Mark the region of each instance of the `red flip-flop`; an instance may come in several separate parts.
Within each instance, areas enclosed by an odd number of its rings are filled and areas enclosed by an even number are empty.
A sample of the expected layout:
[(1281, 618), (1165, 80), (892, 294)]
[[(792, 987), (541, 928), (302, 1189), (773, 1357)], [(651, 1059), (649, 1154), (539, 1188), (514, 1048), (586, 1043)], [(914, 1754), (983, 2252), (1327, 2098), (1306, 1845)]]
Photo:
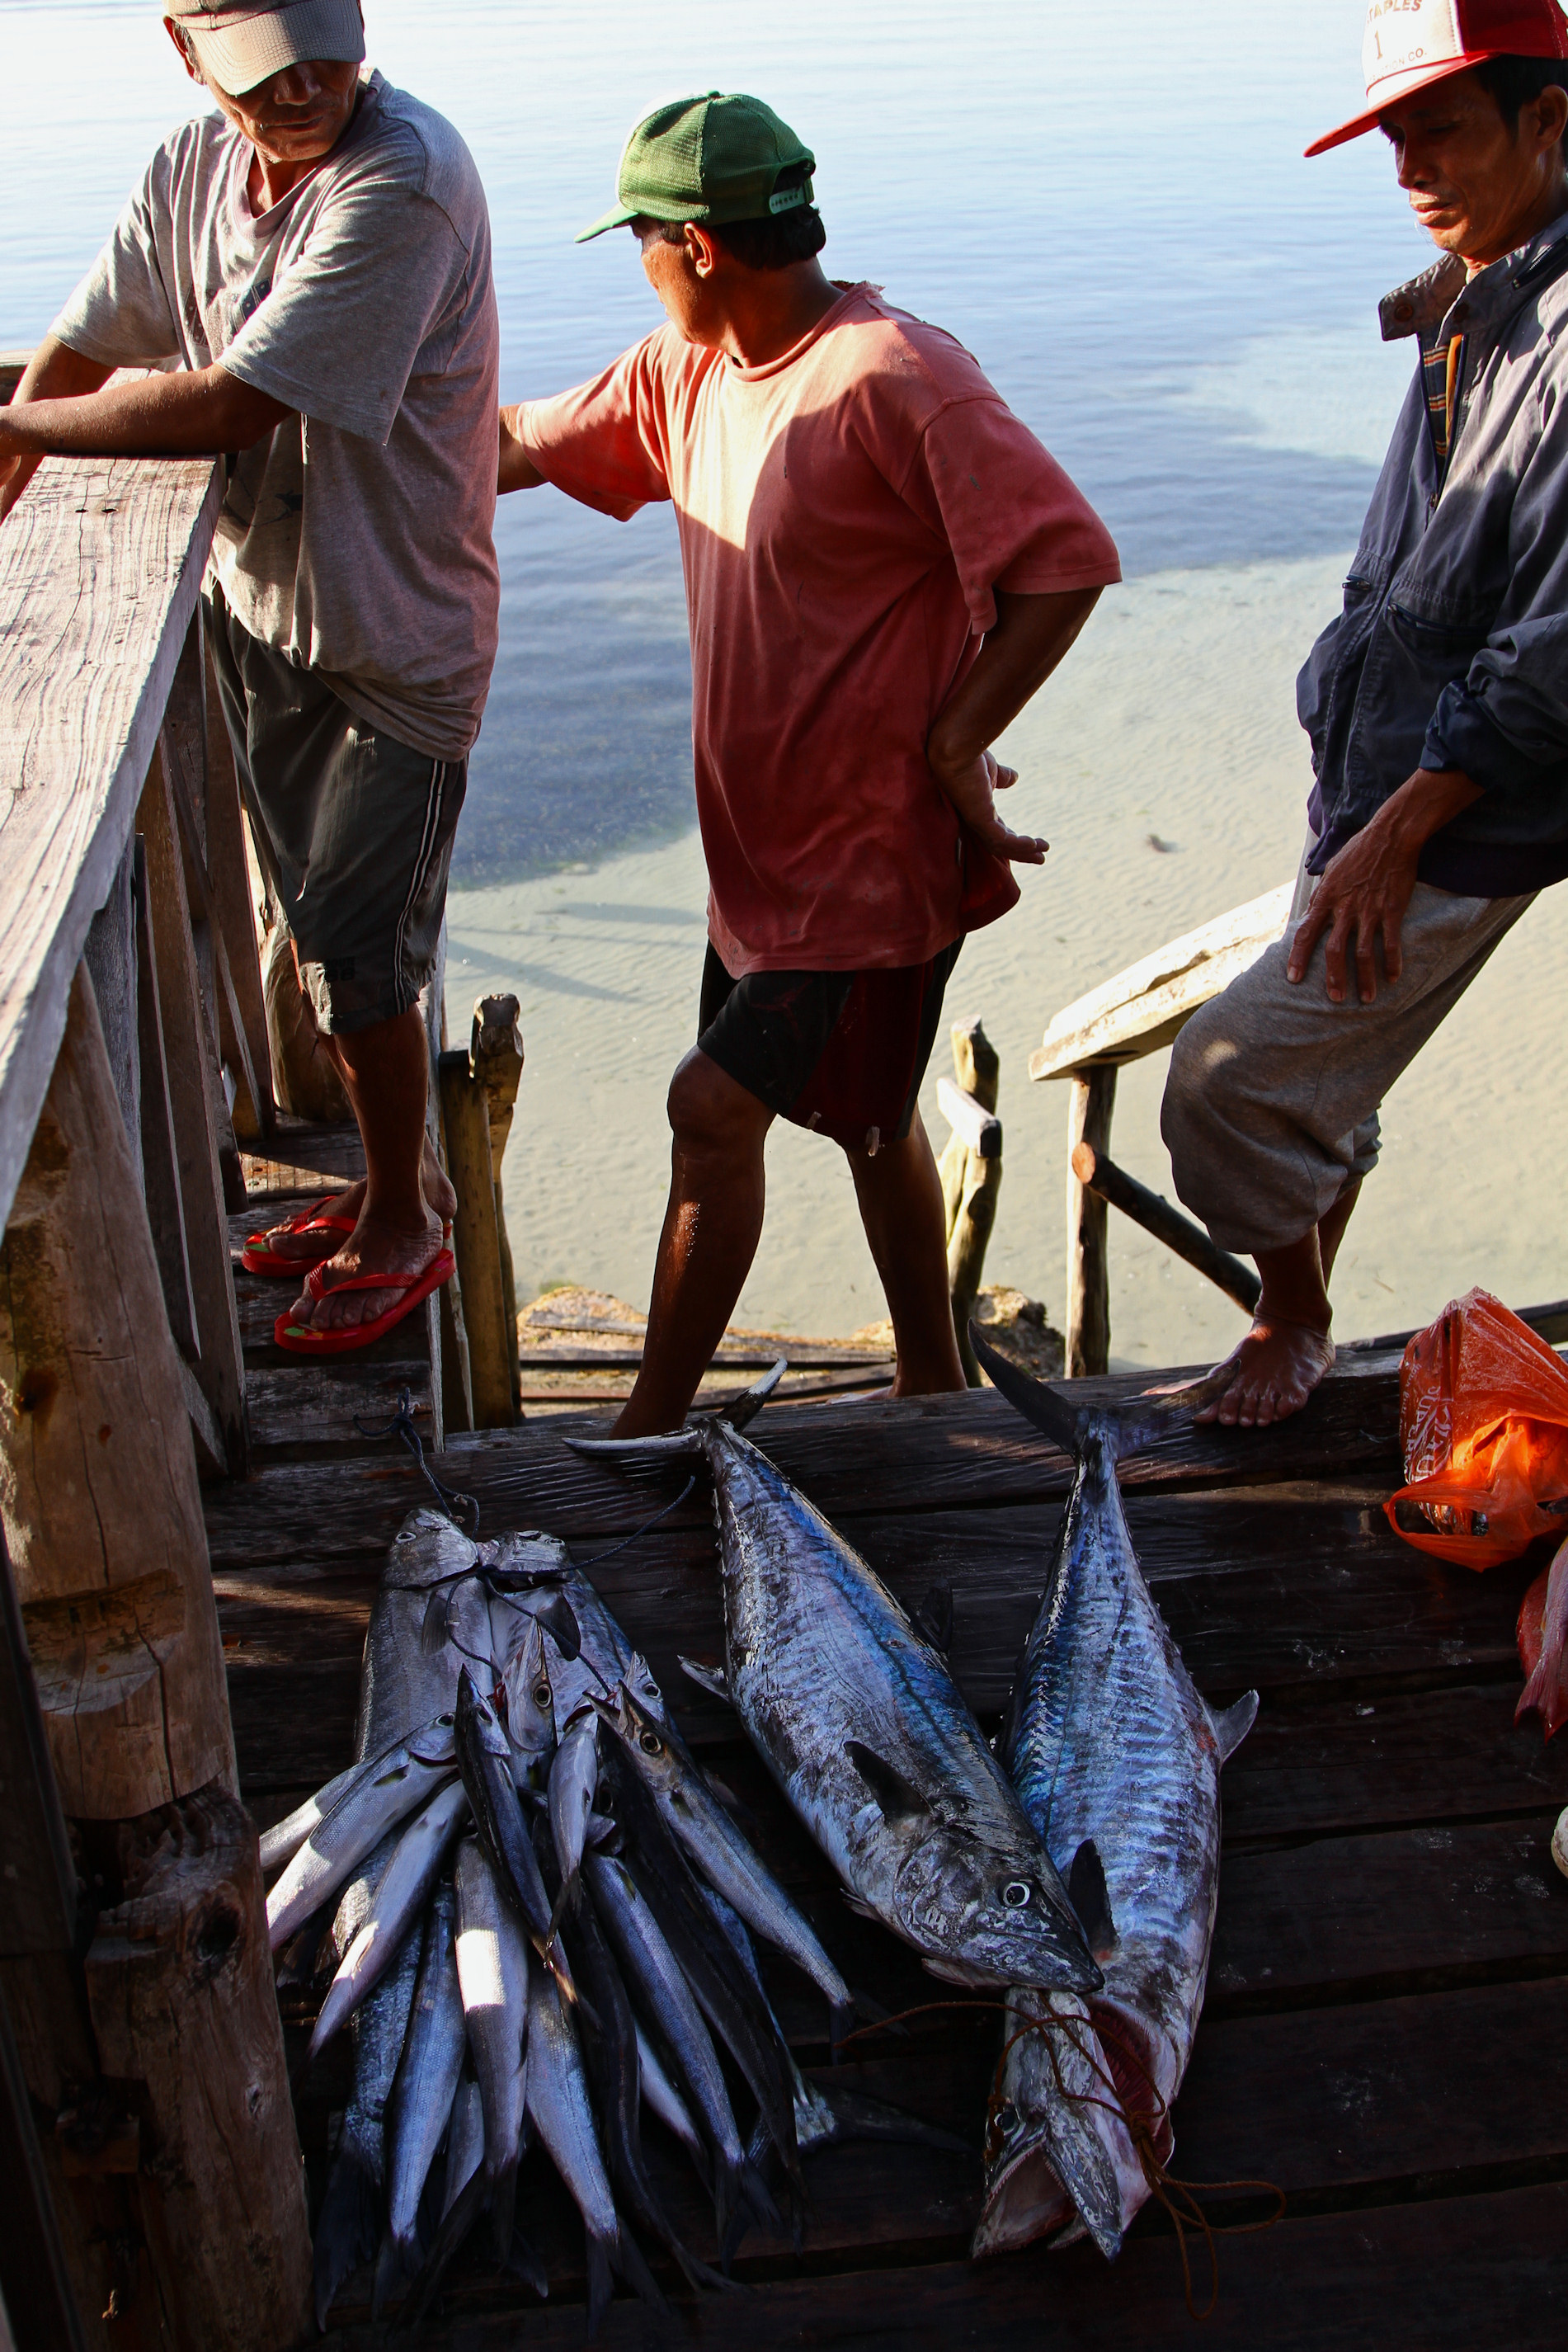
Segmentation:
[(240, 1264), (245, 1271), (253, 1275), (286, 1278), (298, 1276), (332, 1255), (340, 1244), (330, 1236), (353, 1233), (357, 1220), (323, 1213), (341, 1196), (331, 1194), (322, 1197), (276, 1227), (266, 1229), (295, 1236), (320, 1234), (323, 1243), (314, 1259), (307, 1256), (288, 1256), (264, 1246), (265, 1234), (253, 1234), (241, 1251)]
[(292, 1323), (286, 1313), (275, 1324), (275, 1341), (282, 1349), (309, 1356), (321, 1356), (355, 1351), (369, 1345), (393, 1328), (450, 1278), (456, 1265), (452, 1250), (443, 1247), (422, 1275), (413, 1276), (388, 1271), (358, 1275), (329, 1286), (322, 1280), (323, 1265), (309, 1268), (305, 1287), (314, 1300), (320, 1301), (331, 1291), (396, 1289), (402, 1294), (392, 1307), (372, 1319), (356, 1327), (319, 1330)]

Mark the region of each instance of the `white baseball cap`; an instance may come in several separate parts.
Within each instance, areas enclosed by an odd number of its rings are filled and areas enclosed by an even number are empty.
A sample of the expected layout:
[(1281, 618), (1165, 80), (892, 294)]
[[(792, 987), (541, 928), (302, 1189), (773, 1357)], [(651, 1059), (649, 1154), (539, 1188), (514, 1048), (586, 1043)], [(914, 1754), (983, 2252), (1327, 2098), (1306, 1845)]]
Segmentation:
[(308, 60), (358, 62), (365, 57), (365, 40), (359, 0), (272, 0), (271, 5), (256, 5), (254, 0), (160, 0), (161, 14), (173, 22), (188, 40), (202, 68), (225, 93), (244, 93), (291, 65)]
[(1313, 142), (1305, 153), (1313, 156), (1373, 130), (1388, 108), (1417, 90), (1493, 58), (1568, 58), (1568, 21), (1557, 0), (1370, 0), (1364, 30), (1363, 59), (1367, 104), (1364, 111)]

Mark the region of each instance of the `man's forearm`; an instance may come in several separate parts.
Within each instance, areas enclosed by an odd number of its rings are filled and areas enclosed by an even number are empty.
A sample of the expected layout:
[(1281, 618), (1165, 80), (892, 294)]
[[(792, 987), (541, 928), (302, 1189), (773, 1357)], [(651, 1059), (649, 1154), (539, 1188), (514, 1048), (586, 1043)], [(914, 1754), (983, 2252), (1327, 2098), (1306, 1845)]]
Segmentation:
[(1393, 855), (1414, 862), (1429, 839), (1483, 794), (1483, 789), (1458, 769), (1436, 772), (1420, 769), (1414, 772), (1382, 806), (1369, 826), (1380, 829)]
[(1102, 590), (1097, 587), (1041, 595), (997, 593), (998, 620), (972, 668), (939, 714), (928, 737), (927, 756), (938, 776), (960, 773), (994, 742), (1039, 689), (1071, 648), (1097, 602)]
[(498, 494), (542, 486), (546, 479), (528, 457), (518, 432), (521, 404), (509, 408), (503, 407), (499, 413)]
[(94, 372), (99, 387), (110, 371), (71, 352), (73, 369), (57, 356), (67, 349), (60, 344), (41, 369), (36, 360), (11, 406), (0, 410), (0, 458), (35, 459), (46, 456), (183, 456), (213, 454), (250, 446), (290, 414), (287, 407), (217, 366), (149, 376), (120, 385), (63, 393), (56, 390), (59, 377)]

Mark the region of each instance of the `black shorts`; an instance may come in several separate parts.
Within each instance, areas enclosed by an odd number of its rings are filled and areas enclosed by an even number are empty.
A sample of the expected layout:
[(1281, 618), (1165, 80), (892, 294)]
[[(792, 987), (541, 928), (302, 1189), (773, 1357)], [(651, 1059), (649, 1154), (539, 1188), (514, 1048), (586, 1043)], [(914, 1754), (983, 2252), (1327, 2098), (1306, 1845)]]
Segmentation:
[(850, 971), (762, 971), (735, 981), (709, 943), (703, 973), (698, 1042), (701, 1051), (747, 1091), (790, 1122), (823, 1133), (849, 1150), (871, 1150), (908, 1135), (940, 1019), (946, 983), (962, 948), (961, 939), (922, 965)]

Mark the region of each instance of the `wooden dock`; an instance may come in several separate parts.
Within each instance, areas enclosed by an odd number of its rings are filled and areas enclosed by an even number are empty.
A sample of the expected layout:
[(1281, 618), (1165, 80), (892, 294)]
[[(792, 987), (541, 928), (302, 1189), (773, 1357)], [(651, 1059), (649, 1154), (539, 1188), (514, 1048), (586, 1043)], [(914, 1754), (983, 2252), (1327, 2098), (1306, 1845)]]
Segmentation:
[[(1113, 2269), (1088, 2246), (970, 2264), (982, 2122), (999, 2037), (994, 2012), (964, 2003), (860, 2044), (851, 2080), (967, 2135), (975, 2157), (853, 2146), (810, 2160), (816, 2210), (801, 2252), (751, 2235), (736, 2263), (746, 2296), (678, 2305), (694, 2340), (711, 2346), (1080, 2347), (1559, 2347), (1568, 2325), (1568, 1894), (1547, 1847), (1568, 1792), (1568, 1740), (1546, 1749), (1533, 1724), (1516, 1730), (1514, 1619), (1531, 1566), (1477, 1576), (1426, 1559), (1389, 1533), (1380, 1505), (1396, 1481), (1396, 1354), (1350, 1355), (1304, 1417), (1270, 1433), (1178, 1431), (1124, 1466), (1134, 1538), (1168, 1622), (1205, 1695), (1223, 1704), (1251, 1684), (1263, 1695), (1259, 1726), (1225, 1774), (1226, 1843), (1208, 2002), (1176, 2120), (1176, 2174), (1192, 2182), (1274, 2181), (1287, 2216), (1266, 2232), (1218, 2234), (1218, 2306), (1201, 2328), (1187, 2317), (1177, 2249), (1164, 2214), (1148, 2208)], [(927, 1402), (772, 1406), (752, 1433), (912, 1605), (941, 1580), (955, 1590), (955, 1670), (983, 1722), (995, 1721), (1035, 1604), (1068, 1482), (1068, 1466), (990, 1391)], [(207, 1517), (244, 1796), (264, 1823), (349, 1759), (362, 1636), (386, 1542), (423, 1489), (401, 1449), (361, 1444), (350, 1458), (277, 1460), (246, 1481), (207, 1489)], [(854, 1983), (894, 2011), (949, 1997), (893, 1937), (854, 1917), (722, 1706), (679, 1675), (677, 1653), (715, 1658), (722, 1643), (709, 1509), (702, 1495), (591, 1572), (717, 1772), (753, 1811), (762, 1846)], [(671, 1491), (659, 1478), (617, 1476), (566, 1450), (584, 1416), (456, 1442), (436, 1466), (480, 1503), (483, 1533), (535, 1525), (559, 1531), (585, 1566), (642, 1526)], [(546, 2159), (535, 2153), (523, 2171), (518, 2216), (549, 2270), (549, 2303), (497, 2279), (476, 2250), (424, 2338), (445, 2352), (581, 2343), (581, 2231)], [(348, 2078), (342, 2055), (305, 2084), (299, 2126), (316, 2194)], [(782, 1964), (769, 1979), (803, 2063), (827, 2065), (821, 2001)], [(386, 2342), (361, 2277), (340, 2296), (329, 2340), (355, 2352)], [(701, 2194), (680, 2160), (660, 2168), (680, 2227), (710, 2251)], [(611, 2348), (679, 2339), (621, 2298), (599, 2339)], [(1253, 2191), (1219, 2189), (1206, 2201), (1217, 2226), (1253, 2222), (1268, 2209)], [(1191, 2246), (1197, 2301), (1207, 2297), (1207, 2255)]]

